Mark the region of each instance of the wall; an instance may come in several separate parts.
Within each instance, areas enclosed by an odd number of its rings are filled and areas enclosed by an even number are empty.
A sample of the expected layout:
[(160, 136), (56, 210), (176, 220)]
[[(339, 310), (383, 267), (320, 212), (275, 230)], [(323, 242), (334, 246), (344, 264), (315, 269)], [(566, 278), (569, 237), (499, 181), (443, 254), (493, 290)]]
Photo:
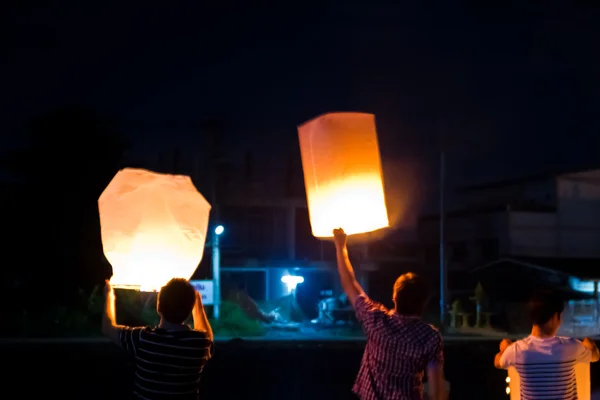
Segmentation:
[(564, 257), (600, 257), (600, 200), (600, 170), (562, 176), (557, 179), (558, 195), (558, 219), (559, 231), (557, 235), (560, 255)]
[(511, 212), (508, 214), (509, 222), (509, 238), (510, 244), (508, 254), (516, 256), (541, 257), (553, 257), (557, 256), (557, 237), (556, 233), (557, 223), (557, 215), (553, 213), (529, 212)]
[[(507, 252), (509, 243), (507, 234), (508, 212), (491, 212), (489, 213), (473, 213), (457, 216), (449, 216), (446, 220), (446, 248), (449, 269), (467, 269), (473, 266), (494, 260), (501, 254)], [(419, 240), (424, 246), (424, 262), (428, 264), (437, 265), (439, 261), (439, 220), (430, 220), (419, 223)]]

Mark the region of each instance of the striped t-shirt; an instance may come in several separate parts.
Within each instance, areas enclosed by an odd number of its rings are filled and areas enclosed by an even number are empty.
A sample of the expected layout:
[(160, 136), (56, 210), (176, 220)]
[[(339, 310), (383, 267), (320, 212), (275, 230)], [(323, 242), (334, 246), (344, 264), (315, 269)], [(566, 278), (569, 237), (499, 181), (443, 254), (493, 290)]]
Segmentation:
[(197, 399), (198, 395), (200, 376), (206, 361), (212, 356), (213, 348), (213, 343), (204, 332), (190, 329), (186, 325), (185, 329), (177, 330), (166, 330), (155, 327), (126, 327), (121, 330), (119, 336), (119, 344), (134, 357), (135, 366), (134, 393), (137, 398), (150, 400), (171, 398), (180, 399)]
[(575, 369), (576, 363), (590, 363), (592, 358), (592, 352), (575, 339), (564, 337), (540, 338), (529, 336), (510, 345), (503, 354), (500, 360), (500, 366), (505, 369), (515, 367), (520, 379), (521, 400), (541, 400), (545, 399), (574, 400), (578, 399)]

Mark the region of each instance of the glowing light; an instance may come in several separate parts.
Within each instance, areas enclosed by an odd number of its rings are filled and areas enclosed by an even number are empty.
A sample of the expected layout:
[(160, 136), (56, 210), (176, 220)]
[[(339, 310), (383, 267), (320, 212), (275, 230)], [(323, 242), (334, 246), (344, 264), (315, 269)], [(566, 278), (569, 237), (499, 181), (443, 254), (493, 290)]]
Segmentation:
[[(577, 390), (577, 398), (583, 400), (591, 400), (590, 363), (577, 363), (575, 366), (575, 374)], [(517, 371), (513, 366), (508, 369), (508, 377), (510, 378), (505, 381), (509, 384), (506, 389), (506, 394), (509, 395), (511, 400), (516, 400), (520, 399), (520, 378)]]
[(510, 377), (506, 377), (505, 381), (506, 383), (510, 383), (511, 380)]
[(157, 291), (171, 279), (177, 277), (188, 279), (192, 276), (202, 258), (208, 225), (210, 205), (196, 189), (189, 176), (160, 174), (145, 170), (128, 168), (118, 172), (99, 198), (99, 206), (102, 240), (104, 253), (113, 268), (113, 275), (110, 281), (113, 287), (149, 291)]
[(312, 232), (315, 237), (331, 237), (333, 229), (342, 227), (348, 235), (373, 231), (389, 226), (382, 176), (381, 164), (374, 115), (361, 113), (332, 113), (320, 116), (298, 127), (298, 132)]
[(221, 235), (224, 231), (224, 227), (222, 225), (218, 225), (215, 229), (215, 234), (217, 235)]
[(288, 291), (292, 291), (292, 290), (296, 289), (297, 285), (304, 282), (304, 278), (301, 276), (296, 276), (286, 275), (281, 278), (282, 283), (284, 283), (287, 285)]

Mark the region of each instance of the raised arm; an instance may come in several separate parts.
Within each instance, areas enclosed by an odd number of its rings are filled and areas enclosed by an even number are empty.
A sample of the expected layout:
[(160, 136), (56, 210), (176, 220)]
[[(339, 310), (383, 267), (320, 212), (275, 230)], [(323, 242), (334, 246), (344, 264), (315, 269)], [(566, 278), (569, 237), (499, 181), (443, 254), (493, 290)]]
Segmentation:
[(347, 245), (347, 236), (342, 228), (333, 230), (336, 252), (337, 265), (342, 287), (353, 307), (359, 295), (364, 294), (364, 291), (356, 279), (348, 254)]
[(109, 281), (105, 280), (104, 296), (105, 302), (103, 315), (102, 330), (103, 334), (116, 344), (121, 344), (120, 334), (123, 329), (128, 327), (118, 325), (116, 322), (115, 297), (113, 288), (111, 286)]
[(214, 342), (213, 332), (205, 312), (202, 302), (202, 297), (200, 293), (196, 290), (196, 301), (192, 313), (193, 322), (195, 330), (204, 331), (207, 335), (210, 340)]

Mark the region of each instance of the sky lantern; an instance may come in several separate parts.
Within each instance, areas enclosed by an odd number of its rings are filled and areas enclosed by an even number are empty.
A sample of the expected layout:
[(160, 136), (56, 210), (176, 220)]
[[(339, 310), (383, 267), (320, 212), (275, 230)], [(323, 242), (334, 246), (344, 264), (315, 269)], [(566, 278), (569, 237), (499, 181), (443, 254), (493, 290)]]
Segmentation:
[(172, 278), (191, 278), (203, 256), (211, 206), (195, 187), (189, 176), (161, 174), (141, 169), (126, 168), (118, 172), (101, 195), (98, 202), (99, 208), (102, 240), (104, 253), (113, 268), (113, 275), (110, 281), (113, 287), (149, 291), (157, 291)]
[(331, 237), (333, 229), (342, 227), (348, 235), (368, 232), (390, 226), (385, 201), (380, 156), (374, 114), (341, 112), (325, 114), (307, 122), (298, 127), (299, 139), (312, 234), (316, 237)]

